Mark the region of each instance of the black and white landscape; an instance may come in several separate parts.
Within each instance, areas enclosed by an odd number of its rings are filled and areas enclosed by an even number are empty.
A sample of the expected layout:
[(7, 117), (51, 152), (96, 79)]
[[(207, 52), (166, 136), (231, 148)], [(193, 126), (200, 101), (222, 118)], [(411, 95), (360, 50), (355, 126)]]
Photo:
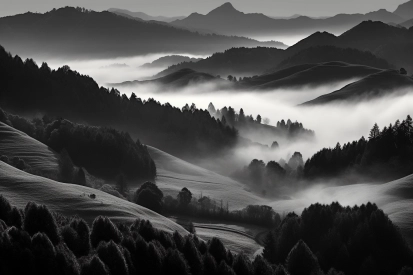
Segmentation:
[(360, 0), (345, 7), (337, 1), (312, 0), (302, 1), (258, 1), (253, 6), (246, 0), (231, 3), (219, 2), (149, 0), (141, 1), (69, 1), (23, 1), (2, 3), (0, 13), (0, 274), (146, 275), (306, 275), (413, 274), (413, 80), (413, 0), (383, 1)]

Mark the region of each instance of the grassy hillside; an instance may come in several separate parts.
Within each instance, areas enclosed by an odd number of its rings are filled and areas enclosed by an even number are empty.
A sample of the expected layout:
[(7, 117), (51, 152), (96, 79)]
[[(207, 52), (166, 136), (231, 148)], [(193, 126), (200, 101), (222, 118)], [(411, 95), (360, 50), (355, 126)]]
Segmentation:
[[(156, 228), (169, 232), (173, 232), (176, 230), (182, 234), (188, 233), (180, 226), (166, 218), (150, 210), (135, 204), (116, 197), (102, 191), (78, 185), (62, 183), (29, 174), (8, 165), (0, 161), (0, 193), (8, 199), (11, 203), (19, 208), (24, 208), (29, 201), (47, 205), (51, 210), (68, 216), (77, 215), (90, 223), (99, 215), (105, 215), (114, 221), (131, 223), (138, 218), (150, 220)], [(96, 198), (91, 198), (90, 194), (95, 194)]]
[(149, 151), (157, 166), (157, 184), (163, 191), (167, 195), (171, 195), (175, 197), (182, 188), (187, 187), (192, 193), (194, 197), (204, 196), (208, 196), (220, 206), (221, 199), (225, 207), (227, 202), (230, 210), (234, 210), (241, 209), (249, 205), (265, 204), (265, 200), (246, 190), (246, 186), (229, 178), (191, 164), (152, 147), (148, 147)]
[(1, 122), (0, 123), (0, 155), (6, 156), (10, 159), (17, 157), (22, 159), (34, 169), (47, 174), (58, 174), (58, 154), (49, 147), (24, 133), (13, 128)]

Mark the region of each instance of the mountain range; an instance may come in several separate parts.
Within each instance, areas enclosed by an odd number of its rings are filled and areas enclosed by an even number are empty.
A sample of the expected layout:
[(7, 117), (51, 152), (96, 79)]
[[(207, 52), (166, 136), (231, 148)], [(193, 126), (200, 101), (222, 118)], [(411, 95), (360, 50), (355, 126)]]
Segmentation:
[(143, 12), (134, 12), (124, 9), (111, 8), (107, 11), (120, 15), (127, 15), (132, 17), (141, 19), (146, 21), (150, 21), (171, 22), (177, 20), (179, 20), (185, 18), (185, 16), (168, 17), (166, 16), (152, 16), (147, 14)]
[(139, 67), (146, 68), (163, 68), (167, 67), (184, 62), (196, 62), (202, 60), (202, 58), (192, 58), (187, 56), (175, 55), (171, 55), (167, 56), (164, 56), (157, 59), (150, 63), (146, 63)]
[(231, 49), (221, 53), (217, 53), (208, 58), (195, 62), (186, 62), (171, 66), (154, 77), (163, 76), (184, 68), (190, 68), (194, 70), (212, 74), (244, 76), (260, 75), (269, 70), (274, 71), (302, 64), (338, 61), (375, 67), (384, 69), (405, 67), (409, 72), (413, 71), (413, 29), (407, 29), (389, 25), (378, 21), (365, 21), (338, 36), (325, 32), (316, 32), (288, 48), (284, 50), (270, 48), (242, 49)]
[(387, 23), (401, 23), (410, 18), (401, 17), (399, 14), (404, 14), (408, 7), (402, 6), (398, 7), (398, 14), (396, 14), (383, 9), (364, 14), (340, 14), (327, 18), (312, 18), (305, 16), (300, 16), (287, 19), (275, 19), (259, 13), (244, 13), (235, 9), (231, 3), (228, 2), (204, 15), (197, 13), (193, 13), (185, 18), (171, 22), (172, 25), (188, 28), (201, 29), (207, 29), (220, 34), (245, 36), (256, 39), (262, 37), (275, 37), (283, 35), (305, 35), (317, 31), (326, 31), (339, 34), (346, 30), (355, 26), (363, 21), (369, 20), (380, 21)]
[(10, 49), (15, 53), (25, 56), (39, 57), (48, 56), (63, 58), (68, 57), (88, 58), (101, 57), (105, 58), (163, 52), (181, 52), (203, 54), (208, 54), (234, 47), (246, 46), (250, 47), (261, 46), (279, 46), (284, 44), (273, 42), (265, 43), (246, 38), (232, 36), (230, 37), (218, 35), (206, 35), (170, 26), (166, 23), (159, 23), (151, 21), (134, 20), (106, 11), (98, 12), (77, 8), (65, 7), (42, 14), (38, 13), (28, 13), (0, 18), (0, 43)]

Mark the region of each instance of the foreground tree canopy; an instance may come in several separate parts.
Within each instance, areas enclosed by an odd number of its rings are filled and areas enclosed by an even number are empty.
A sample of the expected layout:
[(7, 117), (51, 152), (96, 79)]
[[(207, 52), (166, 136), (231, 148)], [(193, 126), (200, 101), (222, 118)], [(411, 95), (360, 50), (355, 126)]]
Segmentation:
[(342, 274), (336, 270), (342, 270), (349, 274), (399, 274), (410, 274), (413, 256), (397, 229), (375, 205), (368, 204), (360, 207), (344, 208), (337, 204), (327, 206), (313, 205), (304, 211), (301, 217), (290, 213), (275, 231), (268, 235), (263, 257), (259, 255), (252, 261), (242, 253), (235, 256), (217, 237), (206, 242), (191, 234), (182, 236), (176, 232), (172, 234), (155, 229), (148, 220), (136, 220), (132, 225), (115, 224), (108, 218), (100, 216), (95, 219), (90, 228), (85, 221), (77, 217), (66, 217), (49, 211), (47, 207), (30, 202), (22, 211), (10, 205), (7, 199), (0, 195), (0, 274), (60, 274), (87, 275), (91, 274), (114, 275), (152, 274), (161, 275), (216, 275), (221, 274), (236, 275), (289, 274), (293, 275), (310, 274)]

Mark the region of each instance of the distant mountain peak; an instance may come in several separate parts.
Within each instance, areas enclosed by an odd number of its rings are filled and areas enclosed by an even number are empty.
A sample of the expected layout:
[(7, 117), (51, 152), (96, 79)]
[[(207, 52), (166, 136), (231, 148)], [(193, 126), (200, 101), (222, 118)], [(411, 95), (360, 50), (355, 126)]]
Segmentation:
[(227, 2), (222, 5), (218, 7), (207, 14), (225, 14), (240, 13), (239, 11), (235, 9), (233, 5), (229, 2)]
[(395, 14), (407, 20), (412, 19), (413, 17), (413, 0), (411, 0), (409, 1), (404, 3), (398, 6), (394, 13)]

